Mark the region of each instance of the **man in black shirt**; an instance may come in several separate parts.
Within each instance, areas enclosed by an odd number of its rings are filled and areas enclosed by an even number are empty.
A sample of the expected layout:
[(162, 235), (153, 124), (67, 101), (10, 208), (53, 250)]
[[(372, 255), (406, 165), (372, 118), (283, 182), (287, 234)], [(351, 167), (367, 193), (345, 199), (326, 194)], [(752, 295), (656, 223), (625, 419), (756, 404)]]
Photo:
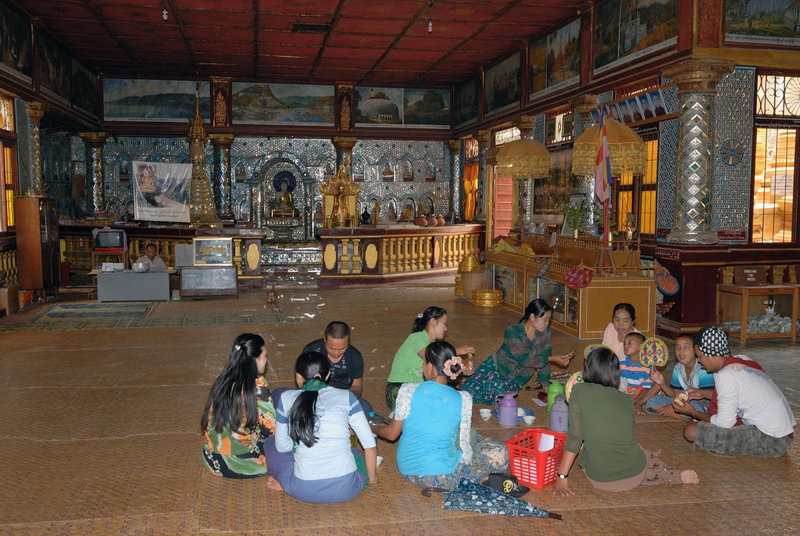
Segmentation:
[(313, 341), (305, 346), (302, 352), (319, 352), (328, 358), (330, 364), (331, 372), (327, 384), (332, 387), (349, 390), (357, 397), (365, 413), (369, 417), (373, 410), (372, 405), (361, 397), (363, 386), (363, 374), (364, 364), (362, 355), (354, 346), (350, 345), (350, 328), (346, 323), (339, 321), (333, 321), (328, 324), (324, 332), (324, 338)]

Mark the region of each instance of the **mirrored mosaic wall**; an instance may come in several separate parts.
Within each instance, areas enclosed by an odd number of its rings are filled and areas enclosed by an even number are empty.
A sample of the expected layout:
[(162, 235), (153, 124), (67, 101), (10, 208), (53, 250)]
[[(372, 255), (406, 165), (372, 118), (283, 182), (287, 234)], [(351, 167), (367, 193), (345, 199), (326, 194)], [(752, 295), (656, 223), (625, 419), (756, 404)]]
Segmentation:
[[(749, 222), (751, 171), (753, 144), (753, 112), (754, 106), (755, 68), (736, 68), (734, 72), (724, 76), (717, 85), (717, 94), (714, 106), (714, 164), (712, 188), (711, 225), (713, 230), (738, 230), (747, 231)], [(738, 161), (723, 158), (720, 150), (726, 143), (740, 145), (742, 149), (742, 157)]]
[[(378, 199), (384, 207), (393, 204), (401, 209), (410, 203), (414, 210), (431, 206), (436, 214), (448, 214), (454, 198), (450, 184), (450, 152), (445, 141), (427, 141), (359, 140), (354, 147), (352, 163), (354, 177), (362, 183), (359, 211), (367, 207), (370, 212)], [(256, 190), (265, 200), (274, 196), (273, 176), (287, 170), (296, 177), (294, 195), (296, 207), (301, 210), (308, 194), (315, 211), (322, 201), (318, 185), (333, 174), (336, 158), (335, 149), (330, 139), (263, 138), (236, 138), (231, 148), (231, 163), (233, 179), (233, 211), (238, 221), (251, 220), (251, 193)], [(136, 160), (184, 163), (188, 161), (188, 144), (184, 138), (110, 137), (103, 148), (105, 197), (108, 210), (127, 221), (133, 218), (132, 185), (126, 171), (131, 169), (129, 162)], [(82, 138), (56, 133), (45, 133), (43, 137), (43, 157), (46, 169), (45, 179), (52, 195), (69, 200), (72, 174), (82, 173), (86, 151)], [(206, 167), (210, 178), (213, 170), (213, 145), (206, 145)], [(302, 240), (303, 231), (301, 226), (294, 231), (293, 239)], [(66, 206), (61, 213), (73, 215)], [(82, 210), (86, 208), (86, 202), (81, 200)]]

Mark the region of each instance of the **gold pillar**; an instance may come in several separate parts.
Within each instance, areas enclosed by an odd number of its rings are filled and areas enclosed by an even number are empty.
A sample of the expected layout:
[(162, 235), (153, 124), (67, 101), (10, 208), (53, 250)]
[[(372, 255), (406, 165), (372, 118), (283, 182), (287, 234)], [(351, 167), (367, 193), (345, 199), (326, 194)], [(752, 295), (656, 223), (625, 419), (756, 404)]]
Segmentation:
[(40, 123), (45, 113), (44, 105), (41, 102), (35, 101), (28, 103), (29, 120), (31, 127), (32, 171), (32, 186), (34, 194), (38, 196), (45, 195), (42, 173), (41, 144), (40, 135)]
[(335, 137), (331, 139), (336, 151), (336, 167), (337, 171), (342, 165), (344, 167), (344, 171), (347, 175), (352, 176), (352, 151), (358, 139), (354, 137)]

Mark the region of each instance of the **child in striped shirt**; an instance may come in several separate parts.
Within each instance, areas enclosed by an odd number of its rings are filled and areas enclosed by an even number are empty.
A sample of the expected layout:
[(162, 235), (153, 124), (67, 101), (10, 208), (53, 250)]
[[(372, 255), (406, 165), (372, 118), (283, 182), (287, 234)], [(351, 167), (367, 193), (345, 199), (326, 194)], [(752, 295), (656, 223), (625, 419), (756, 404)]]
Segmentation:
[(626, 357), (619, 362), (621, 380), (620, 389), (633, 398), (636, 404), (637, 397), (652, 386), (652, 381), (650, 378), (650, 369), (640, 363), (640, 351), (645, 339), (643, 334), (636, 332), (632, 332), (625, 335), (623, 342), (623, 349)]

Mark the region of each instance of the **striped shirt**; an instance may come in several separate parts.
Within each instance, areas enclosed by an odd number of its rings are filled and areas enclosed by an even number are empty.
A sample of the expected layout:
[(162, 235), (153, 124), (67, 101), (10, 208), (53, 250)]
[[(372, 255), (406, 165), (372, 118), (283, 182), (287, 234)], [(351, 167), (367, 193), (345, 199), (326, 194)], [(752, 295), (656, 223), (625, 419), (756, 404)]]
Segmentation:
[(653, 384), (650, 378), (650, 369), (644, 366), (639, 362), (633, 364), (627, 355), (625, 358), (620, 360), (619, 364), (621, 377), (626, 381), (627, 385), (626, 393), (634, 398), (644, 389), (651, 387)]

